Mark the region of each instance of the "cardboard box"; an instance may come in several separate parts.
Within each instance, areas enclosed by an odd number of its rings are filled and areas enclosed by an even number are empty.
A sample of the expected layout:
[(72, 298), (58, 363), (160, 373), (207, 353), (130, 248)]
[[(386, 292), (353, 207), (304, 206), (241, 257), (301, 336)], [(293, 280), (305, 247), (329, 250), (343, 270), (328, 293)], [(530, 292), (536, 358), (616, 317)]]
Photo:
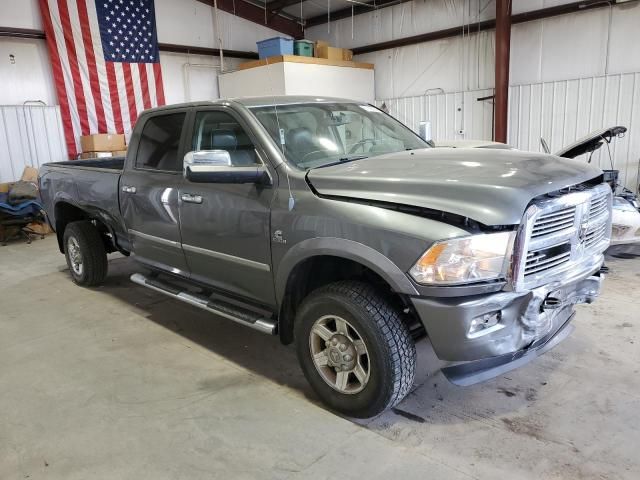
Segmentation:
[[(38, 183), (38, 168), (28, 166), (24, 168), (21, 179), (19, 180), (29, 182)], [(0, 193), (8, 193), (11, 188), (15, 182), (7, 182), (3, 183), (0, 183)]]
[(107, 151), (85, 152), (81, 153), (79, 157), (81, 159), (109, 158), (114, 157), (122, 157), (126, 156), (127, 150), (118, 150), (116, 151)]
[(319, 58), (324, 58), (329, 60), (338, 61), (343, 61), (343, 49), (334, 47), (324, 46), (320, 47), (316, 47), (317, 54), (315, 55)]
[(94, 135), (81, 136), (80, 139), (81, 147), (83, 152), (107, 152), (124, 150), (126, 148), (125, 141), (125, 136), (122, 134), (92, 134)]
[(48, 223), (35, 222), (29, 224), (28, 227), (34, 234), (39, 235), (47, 235), (51, 233), (53, 233), (53, 231), (48, 224)]
[(342, 49), (343, 55), (343, 60), (346, 61), (353, 61), (353, 51), (348, 49)]

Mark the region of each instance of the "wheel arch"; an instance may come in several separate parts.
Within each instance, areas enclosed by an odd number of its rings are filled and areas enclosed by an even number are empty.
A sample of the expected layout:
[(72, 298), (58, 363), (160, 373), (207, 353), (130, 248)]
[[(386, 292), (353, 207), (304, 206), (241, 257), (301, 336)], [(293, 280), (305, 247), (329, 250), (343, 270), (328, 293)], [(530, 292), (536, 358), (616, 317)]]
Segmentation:
[[(314, 238), (299, 243), (289, 250), (278, 266), (275, 284), (277, 301), (279, 306), (278, 329), (281, 341), (286, 344), (293, 342), (293, 324), (297, 307), (306, 295), (317, 288), (331, 282), (345, 279), (356, 274), (368, 276), (371, 281), (380, 283), (396, 296), (417, 295), (417, 291), (404, 272), (387, 257), (375, 249), (355, 241), (337, 238)], [(314, 276), (308, 275), (314, 269)]]

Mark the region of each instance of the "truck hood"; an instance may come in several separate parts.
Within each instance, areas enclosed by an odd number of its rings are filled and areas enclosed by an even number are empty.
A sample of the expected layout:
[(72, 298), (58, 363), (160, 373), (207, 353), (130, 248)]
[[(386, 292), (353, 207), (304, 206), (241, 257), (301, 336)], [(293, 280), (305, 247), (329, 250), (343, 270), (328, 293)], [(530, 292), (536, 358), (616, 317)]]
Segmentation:
[(568, 158), (574, 158), (580, 155), (594, 151), (600, 148), (606, 140), (607, 143), (611, 141), (613, 137), (622, 136), (627, 130), (627, 128), (623, 126), (615, 126), (613, 127), (597, 130), (590, 133), (588, 135), (565, 147), (559, 151), (554, 153), (556, 156)]
[(534, 197), (593, 179), (602, 173), (599, 169), (583, 162), (561, 158), (550, 155), (511, 150), (430, 148), (421, 150), (393, 153), (311, 170), (307, 174), (308, 181), (320, 195), (394, 203), (426, 208), (463, 216), (487, 225), (511, 225), (518, 224), (528, 204)]

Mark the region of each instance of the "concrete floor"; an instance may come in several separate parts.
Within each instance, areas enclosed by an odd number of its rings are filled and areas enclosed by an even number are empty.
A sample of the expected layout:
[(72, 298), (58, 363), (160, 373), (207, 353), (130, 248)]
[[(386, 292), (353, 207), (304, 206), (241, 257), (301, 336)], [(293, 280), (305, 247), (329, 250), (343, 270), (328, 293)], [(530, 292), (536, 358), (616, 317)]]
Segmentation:
[(420, 374), (414, 391), (394, 410), (369, 421), (355, 423), (324, 410), (304, 380), (291, 347), (282, 347), (276, 339), (228, 322), (135, 285), (127, 279), (136, 267), (128, 258), (113, 258), (107, 285), (91, 291), (72, 285), (52, 236), (29, 245), (14, 243), (0, 250), (0, 479), (213, 479), (273, 478), (442, 479), (635, 479), (640, 478), (640, 352), (640, 259), (608, 261), (612, 271), (603, 296), (595, 305), (580, 307), (574, 334), (548, 354), (506, 376), (466, 389), (448, 384), (431, 361), (427, 342), (420, 344)]

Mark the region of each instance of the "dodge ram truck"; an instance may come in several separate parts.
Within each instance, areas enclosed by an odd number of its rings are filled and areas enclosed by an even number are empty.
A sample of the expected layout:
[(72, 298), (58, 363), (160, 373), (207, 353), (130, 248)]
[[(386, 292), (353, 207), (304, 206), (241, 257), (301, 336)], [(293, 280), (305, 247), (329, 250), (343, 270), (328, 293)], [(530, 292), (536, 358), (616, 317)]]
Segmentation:
[(42, 167), (39, 180), (42, 199), (74, 283), (89, 287), (101, 284), (107, 273), (107, 253), (118, 252), (136, 259), (139, 270), (131, 276), (132, 282), (295, 345), (301, 369), (320, 399), (337, 412), (356, 417), (371, 417), (399, 403), (412, 387), (416, 368), (415, 342), (428, 337), (437, 356), (446, 363), (441, 372), (453, 383), (466, 386), (499, 375), (535, 358), (570, 335), (576, 304), (592, 302), (601, 290), (603, 254), (610, 242), (612, 193), (600, 170), (588, 164), (551, 155), (503, 149), (467, 149), (435, 148), (399, 122), (370, 104), (340, 99), (303, 97), (265, 97), (172, 105), (142, 112), (133, 130), (126, 157), (52, 163)]

